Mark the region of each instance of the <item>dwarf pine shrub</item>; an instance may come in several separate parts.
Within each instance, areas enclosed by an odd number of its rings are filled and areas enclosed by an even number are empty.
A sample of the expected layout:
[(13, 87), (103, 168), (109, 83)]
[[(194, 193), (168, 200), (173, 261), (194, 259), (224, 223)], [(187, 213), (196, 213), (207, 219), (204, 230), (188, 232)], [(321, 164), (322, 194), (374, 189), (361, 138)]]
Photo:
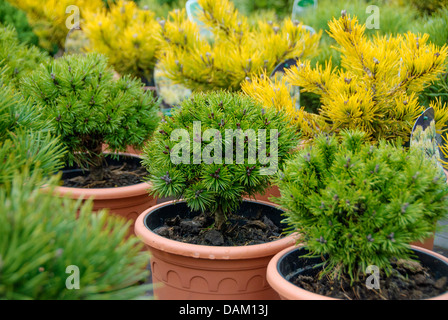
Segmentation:
[[(404, 143), (408, 141), (413, 124), (425, 109), (419, 102), (418, 95), (428, 84), (444, 72), (446, 58), (448, 54), (448, 46), (438, 47), (428, 42), (428, 35), (408, 33), (394, 37), (390, 36), (379, 36), (369, 40), (364, 34), (366, 26), (359, 24), (357, 19), (343, 12), (342, 16), (329, 22), (330, 34), (338, 44), (337, 48), (342, 54), (342, 68), (333, 68), (330, 60), (324, 66), (317, 63), (314, 69), (308, 60), (304, 60), (286, 71), (285, 81), (290, 85), (299, 86), (302, 92), (310, 92), (320, 96), (321, 104), (317, 111), (317, 116), (308, 116), (306, 109), (296, 110), (298, 120), (306, 118), (306, 123), (298, 121), (299, 129), (308, 137), (312, 138), (316, 131), (335, 132), (345, 129), (362, 130), (374, 141), (381, 139), (394, 140), (400, 138)], [(281, 99), (277, 95), (287, 94), (287, 90), (273, 91), (265, 88), (271, 86), (271, 81), (256, 79), (242, 85), (245, 92), (261, 101), (267, 106), (282, 108), (275, 103)], [(447, 106), (433, 101), (431, 105), (435, 111), (436, 128), (440, 134), (444, 130), (448, 118)]]
[(110, 65), (120, 74), (131, 74), (142, 79), (145, 83), (151, 83), (153, 76), (153, 72), (156, 61), (156, 54), (159, 48), (159, 42), (157, 34), (160, 32), (160, 24), (156, 21), (154, 13), (148, 9), (140, 9), (133, 1), (117, 1), (117, 3), (111, 5), (110, 8), (96, 11), (87, 11), (84, 15), (85, 19), (83, 25), (83, 30), (86, 34), (90, 42), (89, 50), (104, 54), (108, 56)]
[(251, 26), (248, 22), (246, 17), (242, 15), (234, 8), (233, 3), (227, 0), (198, 0), (202, 9), (199, 13), (198, 19), (203, 23), (202, 27), (208, 29), (213, 35), (213, 39), (209, 40), (200, 34), (200, 24), (188, 20), (184, 10), (176, 10), (170, 13), (167, 19), (160, 21), (162, 26), (161, 35), (161, 51), (158, 65), (168, 78), (193, 90), (205, 91), (220, 89), (239, 91), (241, 83), (246, 79), (264, 73), (271, 73), (279, 63), (291, 58), (307, 58), (313, 56), (316, 52), (321, 33), (312, 34), (302, 26), (299, 22), (286, 19), (280, 24), (270, 21), (259, 21), (257, 26)]
[(191, 99), (184, 100), (179, 108), (174, 111), (171, 117), (166, 118), (159, 126), (152, 140), (145, 147), (143, 155), (143, 163), (149, 171), (149, 179), (152, 183), (151, 192), (159, 196), (182, 198), (192, 210), (198, 210), (214, 214), (216, 228), (223, 227), (227, 218), (240, 204), (244, 196), (252, 196), (258, 193), (263, 193), (269, 185), (270, 178), (282, 164), (297, 141), (295, 134), (288, 127), (284, 114), (272, 109), (267, 110), (253, 100), (239, 94), (218, 91), (193, 95)]
[(338, 136), (322, 134), (317, 137), (313, 144), (299, 151), (295, 157), (287, 162), (283, 171), (279, 173), (276, 181), (282, 196), (275, 200), (285, 211), (285, 221), (289, 226), (289, 232), (297, 232), (300, 236), (299, 242), (303, 242), (311, 256), (325, 256), (323, 275), (348, 277), (353, 281), (358, 280), (361, 274), (365, 274), (367, 266), (375, 265), (388, 274), (394, 259), (411, 259), (410, 242), (420, 241), (432, 235), (437, 221), (445, 216), (448, 203), (448, 189), (445, 176), (441, 175), (435, 161), (428, 160), (421, 148), (417, 147), (407, 150), (399, 145), (382, 140), (374, 144), (368, 143), (366, 132), (343, 130)]
[(104, 155), (101, 151), (105, 143), (112, 152), (125, 151), (127, 146), (134, 146), (138, 148), (150, 137), (159, 121), (158, 109), (158, 101), (153, 97), (151, 92), (143, 91), (141, 80), (126, 76), (114, 80), (112, 71), (107, 66), (107, 58), (101, 54), (91, 53), (86, 55), (71, 55), (53, 60), (39, 68), (23, 81), (21, 87), (24, 93), (33, 99), (44, 116), (49, 119), (55, 127), (55, 131), (68, 151), (66, 160), (70, 165), (74, 162), (84, 168), (89, 168), (91, 177), (96, 180), (102, 180)]

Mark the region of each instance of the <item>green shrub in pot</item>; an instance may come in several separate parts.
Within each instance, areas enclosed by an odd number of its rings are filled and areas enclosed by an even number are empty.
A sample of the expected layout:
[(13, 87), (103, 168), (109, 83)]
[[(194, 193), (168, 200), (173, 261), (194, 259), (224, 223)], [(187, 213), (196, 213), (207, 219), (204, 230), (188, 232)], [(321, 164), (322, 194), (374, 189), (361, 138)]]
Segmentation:
[[(158, 196), (182, 198), (193, 211), (210, 212), (215, 219), (215, 228), (222, 229), (225, 225), (226, 219), (240, 204), (245, 196), (252, 196), (265, 190), (269, 185), (272, 176), (282, 164), (290, 151), (297, 144), (296, 133), (288, 127), (285, 115), (272, 108), (266, 109), (249, 97), (222, 91), (199, 93), (184, 101), (179, 109), (174, 111), (172, 115), (160, 124), (153, 138), (145, 147), (143, 155), (143, 163), (149, 171), (149, 179), (152, 185), (152, 192)], [(266, 138), (263, 144), (263, 133)]]
[(368, 265), (375, 265), (387, 274), (391, 272), (393, 259), (412, 259), (412, 254), (409, 243), (422, 240), (432, 235), (437, 221), (446, 215), (446, 209), (448, 205), (448, 189), (445, 176), (440, 172), (435, 161), (429, 161), (423, 153), (421, 148), (413, 148), (409, 150), (382, 140), (375, 144), (368, 143), (365, 133), (357, 131), (342, 131), (340, 136), (320, 135), (313, 144), (299, 151), (295, 158), (288, 162), (276, 181), (282, 196), (275, 200), (285, 211), (285, 221), (290, 227), (289, 232), (298, 232), (301, 236), (299, 241), (303, 243), (309, 252), (309, 256), (326, 256), (322, 276), (326, 274), (333, 278), (347, 279), (353, 284), (365, 275)]
[(158, 107), (158, 101), (153, 97), (151, 92), (144, 91), (140, 80), (126, 76), (114, 80), (112, 70), (107, 67), (107, 57), (96, 53), (92, 53), (85, 55), (71, 55), (52, 60), (48, 63), (41, 66), (21, 83), (21, 88), (25, 95), (30, 97), (39, 107), (44, 116), (54, 124), (56, 133), (61, 136), (61, 140), (68, 151), (66, 160), (69, 165), (75, 163), (84, 168), (89, 168), (91, 177), (95, 180), (102, 180), (104, 173), (103, 167), (104, 155), (102, 151), (103, 145), (107, 144), (110, 151), (125, 151), (127, 146), (140, 147), (151, 135), (159, 122)]

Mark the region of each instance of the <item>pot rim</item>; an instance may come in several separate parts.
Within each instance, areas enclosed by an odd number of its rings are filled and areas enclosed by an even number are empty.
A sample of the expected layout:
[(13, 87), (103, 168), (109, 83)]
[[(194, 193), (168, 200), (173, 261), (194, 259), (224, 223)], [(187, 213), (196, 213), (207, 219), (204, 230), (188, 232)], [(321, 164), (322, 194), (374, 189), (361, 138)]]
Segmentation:
[[(267, 280), (273, 289), (278, 292), (280, 296), (287, 297), (294, 297), (298, 295), (298, 293), (306, 299), (311, 300), (341, 300), (339, 299), (314, 293), (295, 285), (283, 277), (278, 270), (278, 266), (284, 256), (291, 252), (299, 249), (303, 247), (303, 243), (292, 247), (289, 247), (277, 253), (270, 261), (267, 268)], [(438, 253), (431, 250), (413, 245), (409, 246), (415, 251), (419, 251), (431, 256), (448, 264), (448, 258)], [(448, 300), (448, 291), (437, 296), (426, 299), (428, 300)]]
[[(170, 253), (188, 257), (217, 260), (232, 260), (256, 258), (274, 255), (286, 247), (291, 246), (295, 243), (295, 237), (291, 235), (267, 243), (243, 246), (210, 246), (186, 243), (166, 238), (155, 233), (146, 225), (146, 217), (154, 211), (166, 206), (170, 206), (180, 202), (186, 202), (182, 200), (173, 200), (158, 204), (146, 210), (140, 214), (135, 223), (135, 233), (145, 244), (151, 248)], [(264, 201), (244, 198), (244, 201), (258, 203), (277, 208), (271, 203)]]
[[(151, 182), (142, 182), (134, 185), (112, 188), (81, 188), (58, 186), (54, 187), (54, 192), (63, 195), (68, 195), (72, 198), (88, 198), (93, 197), (97, 200), (103, 200), (121, 198), (125, 198), (143, 195), (147, 193), (149, 197), (149, 190), (148, 190), (151, 186)], [(140, 155), (130, 153), (122, 152), (118, 152), (119, 155), (127, 156), (141, 159)], [(115, 153), (106, 151), (102, 153), (109, 154), (115, 154)], [(47, 186), (43, 186), (44, 189), (47, 189)]]

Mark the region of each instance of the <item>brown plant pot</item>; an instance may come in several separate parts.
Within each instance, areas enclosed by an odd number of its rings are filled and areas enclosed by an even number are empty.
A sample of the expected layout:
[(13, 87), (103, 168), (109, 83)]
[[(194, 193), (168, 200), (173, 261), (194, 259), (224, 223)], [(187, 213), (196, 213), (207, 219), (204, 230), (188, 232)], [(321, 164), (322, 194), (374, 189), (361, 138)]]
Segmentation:
[(429, 250), (433, 250), (434, 242), (434, 236), (431, 237), (426, 239), (420, 242), (412, 242), (411, 245), (412, 245)]
[[(75, 200), (81, 199), (93, 199), (93, 211), (98, 211), (102, 209), (108, 209), (110, 214), (124, 218), (126, 221), (130, 221), (129, 231), (129, 235), (134, 235), (134, 224), (137, 218), (142, 212), (156, 203), (156, 199), (148, 194), (148, 189), (151, 187), (149, 183), (145, 182), (129, 186), (113, 188), (78, 188), (58, 186), (54, 191), (56, 195), (65, 196)], [(138, 157), (136, 154), (120, 153), (122, 155), (134, 157)]]
[[(312, 259), (299, 258), (300, 254), (297, 252), (301, 248), (297, 246), (293, 246), (285, 249), (275, 255), (269, 263), (267, 270), (267, 279), (272, 288), (277, 291), (282, 300), (337, 300), (337, 299), (311, 292), (300, 287), (287, 280), (287, 278), (292, 276), (298, 273), (300, 269), (303, 270), (307, 268), (311, 268), (313, 265)], [(440, 277), (444, 276), (448, 276), (448, 258), (441, 255), (430, 250), (415, 246), (410, 246), (420, 258), (424, 257), (421, 262), (425, 265), (430, 265), (438, 267)], [(428, 300), (448, 300), (448, 292), (446, 292)], [(299, 262), (300, 259), (304, 260), (304, 263)]]
[[(126, 152), (123, 154), (140, 155), (144, 152), (143, 151), (132, 146), (127, 146), (126, 148)], [(102, 148), (103, 152), (107, 152), (105, 153), (112, 152), (108, 149), (108, 145), (107, 144), (103, 144)]]
[[(231, 247), (227, 246), (209, 246), (183, 243), (160, 236), (152, 231), (160, 224), (161, 217), (172, 217), (178, 215), (189, 214), (185, 211), (191, 212), (183, 201), (178, 202), (170, 201), (155, 206), (142, 213), (138, 218), (135, 225), (135, 231), (151, 252), (150, 264), (152, 273), (152, 280), (155, 285), (154, 294), (156, 299), (167, 300), (220, 300), (224, 299), (241, 300), (278, 300), (279, 296), (266, 281), (266, 270), (268, 262), (278, 252), (285, 248), (294, 244), (295, 238), (290, 236), (264, 244)], [(245, 205), (263, 206), (267, 206), (279, 213), (279, 220), (281, 211), (267, 202), (246, 200), (241, 207)]]
[(277, 186), (276, 185), (272, 185), (267, 189), (266, 190), (264, 194), (259, 194), (255, 195), (255, 200), (265, 201), (270, 203), (274, 203), (270, 200), (270, 197), (281, 197), (280, 192)]

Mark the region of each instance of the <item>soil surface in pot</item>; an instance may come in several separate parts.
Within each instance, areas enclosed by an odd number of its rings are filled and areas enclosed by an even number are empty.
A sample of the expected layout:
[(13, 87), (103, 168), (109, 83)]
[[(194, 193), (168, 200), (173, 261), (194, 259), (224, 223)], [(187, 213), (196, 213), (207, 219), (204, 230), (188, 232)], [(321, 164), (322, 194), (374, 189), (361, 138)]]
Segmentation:
[(308, 271), (292, 277), (289, 281), (304, 289), (314, 293), (340, 299), (345, 299), (354, 300), (358, 299), (367, 300), (403, 300), (426, 299), (434, 297), (444, 293), (448, 291), (448, 280), (446, 276), (437, 278), (429, 268), (422, 266), (418, 261), (403, 261), (399, 260), (393, 266), (393, 270), (391, 275), (387, 278), (381, 271), (379, 277), (380, 281), (380, 289), (369, 289), (366, 285), (366, 279), (362, 279), (351, 286), (350, 279), (332, 279), (328, 276), (324, 276), (319, 280), (319, 272), (315, 272)]
[(128, 186), (138, 184), (144, 181), (144, 177), (147, 175), (147, 171), (140, 163), (141, 159), (135, 157), (122, 156), (114, 159), (106, 156), (104, 167), (104, 179), (100, 181), (96, 181), (90, 178), (88, 170), (83, 170), (76, 166), (72, 167), (67, 167), (62, 170), (62, 182), (64, 187), (83, 188), (112, 188)]
[(239, 246), (260, 244), (276, 240), (283, 237), (281, 228), (265, 215), (260, 212), (257, 216), (247, 217), (243, 215), (245, 213), (229, 215), (227, 224), (221, 232), (213, 228), (214, 217), (206, 213), (202, 213), (192, 218), (182, 218), (178, 215), (174, 217), (164, 219), (164, 224), (153, 231), (159, 235), (174, 240), (192, 244), (219, 246)]

